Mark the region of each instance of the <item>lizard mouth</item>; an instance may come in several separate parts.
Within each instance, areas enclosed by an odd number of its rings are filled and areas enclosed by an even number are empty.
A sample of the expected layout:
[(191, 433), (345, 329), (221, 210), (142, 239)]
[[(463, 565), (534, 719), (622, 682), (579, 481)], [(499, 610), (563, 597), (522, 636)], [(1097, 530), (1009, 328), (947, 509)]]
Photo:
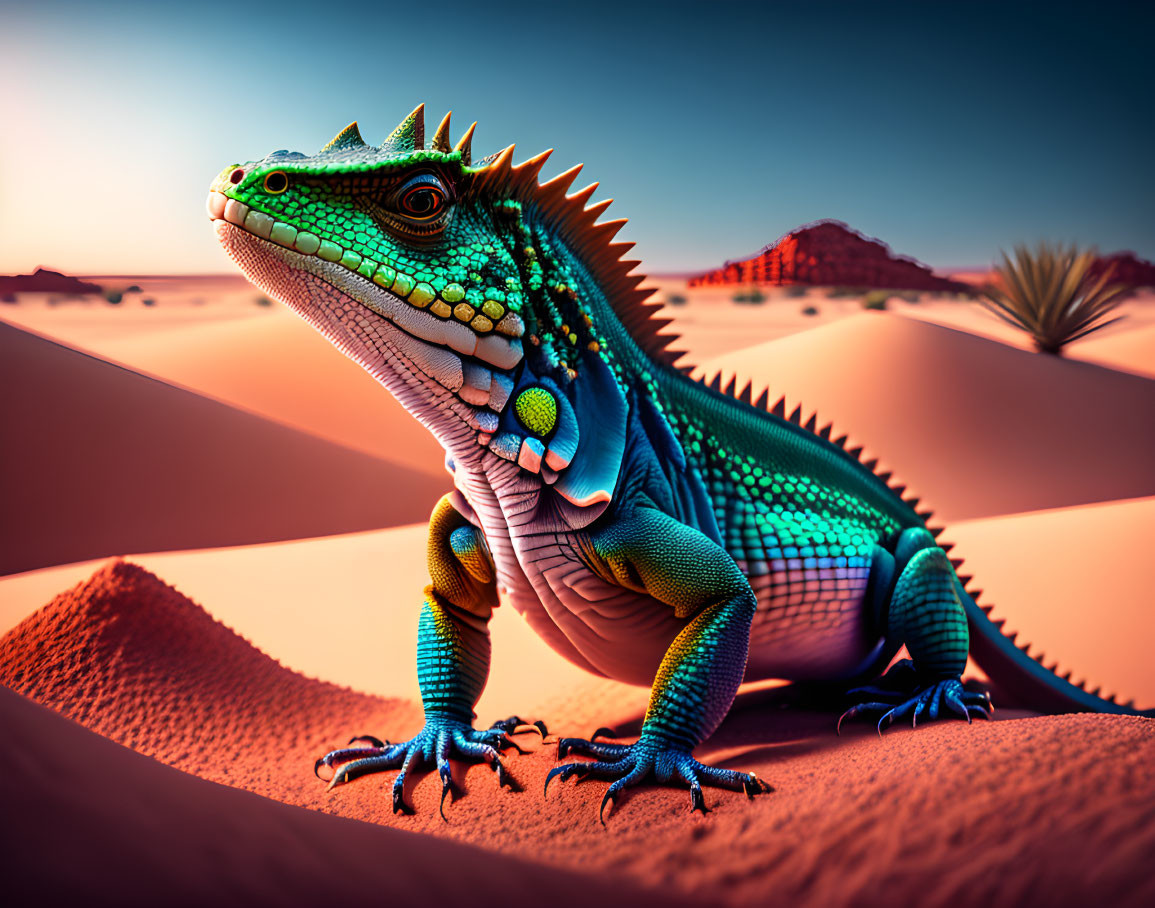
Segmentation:
[[(423, 374), (474, 407), (490, 408), (491, 414), (480, 412), (478, 430), (488, 432), (513, 389), (513, 381), (507, 373), (522, 360), (521, 338), (495, 333), (480, 335), (460, 321), (439, 318), (384, 288), (351, 266), (351, 259), (318, 246), (313, 235), (302, 235), (290, 226), (253, 210), (215, 190), (209, 193), (208, 212), (224, 250), (252, 282), (296, 311), (385, 385), (389, 373), (380, 346), (383, 342), (408, 361), (409, 371)], [(381, 337), (380, 320), (388, 322), (390, 337)], [(512, 326), (501, 326), (521, 332), (520, 319), (513, 318)], [(381, 318), (376, 320), (360, 306)]]
[(479, 336), (465, 324), (443, 319), (416, 307), (343, 264), (292, 247), (292, 242), (274, 242), (273, 219), (254, 221), (259, 233), (246, 222), (255, 220), (234, 205), (226, 213), (228, 198), (214, 190), (209, 196), (209, 214), (221, 244), (250, 281), (294, 310), (392, 391), (407, 406), (414, 402), (414, 379), (432, 379), (439, 397), (448, 392), (470, 406), (463, 413), (472, 427), (481, 433), (480, 442), (497, 428), (497, 415), (505, 406), (514, 382), (507, 373), (522, 360), (521, 339), (492, 334)]

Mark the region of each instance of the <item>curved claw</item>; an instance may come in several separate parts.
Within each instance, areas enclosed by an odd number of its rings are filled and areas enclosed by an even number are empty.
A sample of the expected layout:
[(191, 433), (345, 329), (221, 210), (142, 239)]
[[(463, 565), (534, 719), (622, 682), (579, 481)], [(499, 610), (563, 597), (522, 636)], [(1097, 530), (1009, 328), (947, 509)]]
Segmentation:
[(395, 785), (392, 794), (392, 804), (394, 814), (415, 815), (415, 810), (404, 801), (402, 788)]
[(513, 791), (519, 791), (519, 786), (499, 758), (490, 764), (497, 777), (499, 788), (506, 787)]
[(442, 778), (442, 791), (439, 806), (439, 812), (443, 821), (448, 822), (447, 818), (444, 811), (444, 806), (446, 798), (454, 786), (454, 783), (448, 762), (439, 767), (439, 772)]
[(845, 719), (852, 719), (864, 713), (880, 711), (885, 713), (892, 708), (891, 704), (876, 702), (865, 702), (849, 707), (839, 718), (836, 727), (836, 733), (840, 736), (841, 725)]
[(388, 746), (390, 742), (382, 740), (372, 735), (361, 735), (350, 738), (346, 747), (352, 746), (354, 742), (363, 741), (368, 742), (368, 745), (379, 749)]
[(610, 738), (616, 737), (614, 730), (607, 727), (599, 727), (591, 736), (588, 740), (591, 742), (596, 742), (599, 737)]
[(604, 828), (605, 824), (604, 811), (607, 803), (613, 804), (615, 800), (616, 794), (612, 786), (607, 791), (602, 800), (599, 810), (599, 820)]
[(573, 769), (574, 763), (555, 767), (548, 772), (545, 781), (543, 789), (543, 796), (547, 796), (549, 785), (552, 779), (560, 775), (563, 776), (562, 782), (575, 772)]
[(691, 796), (691, 805), (690, 812), (700, 811), (705, 816), (709, 811), (705, 803), (703, 792), (701, 786), (697, 781), (693, 781), (690, 786)]

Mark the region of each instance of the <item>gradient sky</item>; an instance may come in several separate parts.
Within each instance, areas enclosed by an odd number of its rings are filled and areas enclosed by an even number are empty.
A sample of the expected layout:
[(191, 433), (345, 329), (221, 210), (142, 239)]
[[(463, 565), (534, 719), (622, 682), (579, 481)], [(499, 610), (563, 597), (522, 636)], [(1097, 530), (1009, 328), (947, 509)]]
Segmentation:
[(554, 146), (547, 176), (580, 161), (615, 202), (609, 215), (632, 219), (624, 231), (651, 272), (687, 271), (751, 254), (798, 224), (836, 217), (908, 254), (940, 267), (988, 264), (1015, 242), (1072, 241), (1155, 258), (1155, 112), (1150, 72), (1151, 4), (661, 3), (360, 2), (190, 5), (0, 1), (0, 274), (47, 266), (78, 274), (231, 272), (202, 211), (208, 182), (224, 166), (282, 148), (313, 152), (354, 118), (369, 141), (378, 141), (420, 100), (434, 123), (452, 107), (457, 133), (477, 118), (476, 155), (517, 142), (520, 158)]

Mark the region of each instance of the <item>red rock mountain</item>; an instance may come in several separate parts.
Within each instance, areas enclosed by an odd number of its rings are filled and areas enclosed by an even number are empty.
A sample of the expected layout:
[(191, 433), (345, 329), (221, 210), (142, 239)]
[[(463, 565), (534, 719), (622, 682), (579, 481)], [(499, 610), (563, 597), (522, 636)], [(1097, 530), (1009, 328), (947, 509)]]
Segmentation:
[(971, 289), (967, 285), (934, 275), (930, 268), (911, 258), (895, 255), (885, 243), (857, 232), (844, 223), (836, 220), (820, 220), (791, 231), (750, 259), (727, 262), (722, 268), (699, 275), (690, 280), (690, 286), (718, 284), (808, 284), (955, 292), (966, 292)]
[(1155, 287), (1155, 263), (1139, 258), (1132, 252), (1127, 251), (1099, 257), (1090, 269), (1091, 276), (1096, 277), (1101, 274), (1108, 268), (1113, 266), (1111, 281), (1130, 284), (1140, 287)]
[(89, 294), (100, 293), (102, 289), (99, 285), (87, 282), (46, 269), (38, 268), (33, 274), (25, 275), (0, 276), (0, 294), (7, 294), (23, 292), (45, 292), (75, 294)]

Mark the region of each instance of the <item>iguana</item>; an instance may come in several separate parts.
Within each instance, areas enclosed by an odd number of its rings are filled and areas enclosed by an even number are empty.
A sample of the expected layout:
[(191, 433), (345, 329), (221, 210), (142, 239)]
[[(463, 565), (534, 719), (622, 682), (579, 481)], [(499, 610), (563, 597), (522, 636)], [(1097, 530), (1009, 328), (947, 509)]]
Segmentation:
[(631, 745), (563, 737), (557, 752), (595, 758), (554, 767), (547, 778), (592, 777), (611, 781), (600, 808), (648, 777), (689, 785), (692, 810), (705, 811), (704, 783), (756, 795), (770, 787), (752, 774), (703, 765), (691, 753), (722, 721), (743, 678), (844, 681), (875, 678), (905, 644), (910, 656), (858, 693), (846, 716), (878, 715), (878, 730), (898, 719), (989, 716), (990, 697), (960, 683), (969, 649), (996, 683), (1037, 709), (1135, 712), (1059, 677), (1014, 644), (975, 602), (914, 498), (824, 427), (743, 391), (695, 382), (682, 371), (634, 261), (621, 258), (632, 245), (613, 241), (624, 220), (597, 222), (610, 201), (588, 205), (597, 183), (567, 195), (581, 165), (542, 183), (537, 178), (550, 151), (513, 165), (513, 146), (475, 162), (470, 149), (475, 123), (452, 145), (447, 114), (426, 148), (420, 105), (378, 147), (367, 146), (353, 122), (313, 156), (277, 150), (260, 161), (226, 167), (212, 184), (207, 207), (223, 246), (252, 282), (293, 309), (382, 384), (443, 444), (456, 489), (433, 507), (428, 536), (429, 584), (420, 613), (417, 664), (426, 725), (412, 740), (392, 745), (375, 739), (322, 756), (335, 785), (362, 773), (400, 768), (393, 785), (393, 810), (410, 812), (401, 790), (413, 762), (434, 761), (442, 781), (442, 805), (453, 784), (449, 758), (488, 762), (508, 784), (500, 753), (518, 719), (475, 730), (473, 709), (487, 680), (491, 653), (487, 623), (498, 602), (509, 602), (555, 650), (592, 673), (653, 688), (639, 738)]

